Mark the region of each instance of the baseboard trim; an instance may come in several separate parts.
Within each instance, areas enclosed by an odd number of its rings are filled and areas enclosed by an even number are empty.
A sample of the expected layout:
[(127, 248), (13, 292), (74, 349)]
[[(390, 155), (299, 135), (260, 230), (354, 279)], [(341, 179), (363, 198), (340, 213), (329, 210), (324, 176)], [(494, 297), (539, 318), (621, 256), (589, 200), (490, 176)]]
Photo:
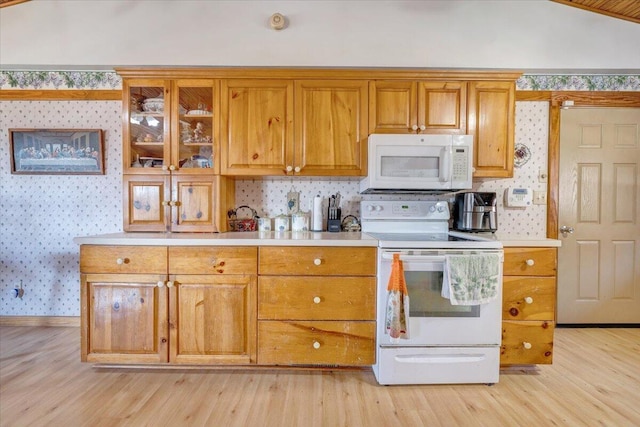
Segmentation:
[(80, 316), (0, 316), (0, 326), (45, 326), (68, 327), (80, 327)]

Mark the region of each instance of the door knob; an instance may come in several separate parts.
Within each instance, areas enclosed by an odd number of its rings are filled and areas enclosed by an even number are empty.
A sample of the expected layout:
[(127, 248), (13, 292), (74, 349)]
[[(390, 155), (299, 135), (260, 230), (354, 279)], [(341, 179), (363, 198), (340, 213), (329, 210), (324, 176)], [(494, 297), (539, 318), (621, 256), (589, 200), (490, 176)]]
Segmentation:
[(561, 226), (560, 229), (560, 231), (563, 237), (567, 237), (567, 234), (571, 234), (574, 232), (574, 228), (569, 226)]

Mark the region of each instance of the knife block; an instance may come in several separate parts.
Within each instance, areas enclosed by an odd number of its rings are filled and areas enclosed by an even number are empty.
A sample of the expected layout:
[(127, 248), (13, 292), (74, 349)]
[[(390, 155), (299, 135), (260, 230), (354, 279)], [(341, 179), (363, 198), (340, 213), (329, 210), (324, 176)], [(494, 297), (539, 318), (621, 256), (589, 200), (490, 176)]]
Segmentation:
[(341, 232), (341, 208), (328, 208), (327, 225), (327, 232)]

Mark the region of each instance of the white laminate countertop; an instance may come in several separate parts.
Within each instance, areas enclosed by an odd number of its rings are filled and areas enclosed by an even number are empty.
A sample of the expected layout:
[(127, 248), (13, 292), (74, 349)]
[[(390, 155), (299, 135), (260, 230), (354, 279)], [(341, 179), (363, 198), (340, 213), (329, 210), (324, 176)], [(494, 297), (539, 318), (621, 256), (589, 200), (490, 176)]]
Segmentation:
[(81, 245), (85, 244), (100, 245), (124, 245), (147, 246), (161, 245), (166, 246), (305, 246), (366, 246), (377, 247), (379, 241), (367, 235), (359, 232), (272, 232), (237, 232), (215, 233), (147, 233), (141, 232), (117, 233), (73, 238), (74, 242)]
[(494, 238), (502, 242), (503, 247), (560, 247), (562, 243), (561, 240), (555, 239), (522, 235), (509, 235), (497, 233), (494, 234)]
[[(158, 245), (169, 246), (233, 246), (237, 245), (248, 246), (340, 246), (351, 247), (364, 246), (377, 247), (378, 240), (360, 232), (341, 232), (337, 233), (323, 232), (237, 232), (215, 233), (167, 233), (124, 232), (117, 233), (79, 237), (73, 239), (76, 244), (150, 246)], [(504, 247), (561, 247), (561, 240), (527, 236), (517, 236), (486, 233), (484, 236), (493, 238), (502, 242)]]

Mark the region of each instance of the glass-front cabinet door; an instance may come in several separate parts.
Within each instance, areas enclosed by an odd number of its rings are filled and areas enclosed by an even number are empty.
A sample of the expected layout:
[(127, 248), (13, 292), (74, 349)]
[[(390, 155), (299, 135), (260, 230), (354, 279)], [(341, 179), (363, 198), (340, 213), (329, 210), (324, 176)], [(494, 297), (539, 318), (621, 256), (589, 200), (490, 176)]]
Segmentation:
[(218, 81), (205, 79), (175, 80), (175, 91), (177, 95), (171, 109), (176, 113), (172, 122), (172, 138), (174, 142), (174, 148), (171, 155), (171, 165), (177, 165), (177, 170), (184, 173), (195, 174), (209, 174), (218, 173), (219, 169), (218, 160), (215, 155), (218, 144), (218, 118), (216, 114), (219, 110)]
[(169, 122), (170, 82), (165, 80), (134, 80), (124, 81), (124, 92), (125, 96), (124, 109), (124, 137), (123, 169), (128, 173), (152, 173), (168, 168), (170, 160), (170, 131)]

